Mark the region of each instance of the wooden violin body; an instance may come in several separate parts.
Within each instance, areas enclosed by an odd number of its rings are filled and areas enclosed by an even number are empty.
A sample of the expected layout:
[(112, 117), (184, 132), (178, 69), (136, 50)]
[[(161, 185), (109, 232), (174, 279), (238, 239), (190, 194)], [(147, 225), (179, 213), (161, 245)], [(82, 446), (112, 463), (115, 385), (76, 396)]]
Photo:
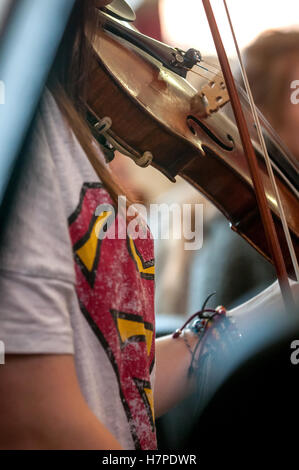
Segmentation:
[[(107, 117), (111, 118), (111, 134), (128, 153), (134, 154), (137, 160), (146, 152), (150, 152), (153, 157), (151, 164), (174, 182), (177, 175), (181, 176), (207, 197), (230, 221), (232, 229), (237, 232), (269, 260), (271, 260), (248, 167), (236, 125), (222, 110), (207, 117), (195, 113), (192, 104), (197, 91), (190, 85), (186, 79), (165, 67), (157, 60), (134, 45), (112, 33), (99, 28), (94, 45), (94, 65), (90, 80), (88, 106), (97, 120)], [(268, 124), (263, 120), (263, 129), (270, 144), (270, 156), (278, 156), (279, 160), (274, 168), (275, 176), (286, 215), (297, 258), (299, 258), (299, 235), (298, 166), (291, 159)], [(273, 191), (263, 159), (254, 126), (247, 106), (245, 110), (251, 128), (252, 140), (257, 155), (268, 202), (273, 216), (289, 276), (295, 277), (289, 253), (286, 244)], [(279, 162), (285, 161), (288, 165), (280, 165)]]

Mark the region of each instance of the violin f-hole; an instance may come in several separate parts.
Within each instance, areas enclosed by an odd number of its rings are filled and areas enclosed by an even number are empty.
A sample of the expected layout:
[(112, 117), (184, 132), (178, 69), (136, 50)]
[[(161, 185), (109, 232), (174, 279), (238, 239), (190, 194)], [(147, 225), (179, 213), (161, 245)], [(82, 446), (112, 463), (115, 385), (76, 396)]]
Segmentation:
[(235, 143), (233, 137), (229, 134), (227, 134), (227, 142), (224, 142), (211, 131), (205, 124), (195, 117), (193, 116), (188, 116), (187, 119), (187, 125), (192, 133), (196, 136), (198, 135), (196, 128), (198, 126), (200, 127), (201, 131), (205, 132), (218, 146), (227, 151), (232, 151), (235, 147)]

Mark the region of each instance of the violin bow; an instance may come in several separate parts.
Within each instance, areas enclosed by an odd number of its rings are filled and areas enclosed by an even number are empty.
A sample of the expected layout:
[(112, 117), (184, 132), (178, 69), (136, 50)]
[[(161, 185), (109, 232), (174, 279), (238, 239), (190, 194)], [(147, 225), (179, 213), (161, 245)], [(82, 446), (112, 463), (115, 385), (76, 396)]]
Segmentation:
[[(295, 304), (292, 293), (283, 256), (270, 209), (268, 205), (256, 155), (251, 140), (249, 131), (242, 108), (234, 79), (225, 49), (220, 34), (210, 0), (202, 0), (205, 11), (212, 35), (230, 99), (240, 136), (243, 148), (249, 168), (254, 188), (258, 206), (269, 248), (275, 268), (286, 310), (295, 311)], [(230, 24), (232, 26), (227, 7), (226, 0), (223, 0)], [(233, 33), (234, 39), (236, 45), (236, 38)]]

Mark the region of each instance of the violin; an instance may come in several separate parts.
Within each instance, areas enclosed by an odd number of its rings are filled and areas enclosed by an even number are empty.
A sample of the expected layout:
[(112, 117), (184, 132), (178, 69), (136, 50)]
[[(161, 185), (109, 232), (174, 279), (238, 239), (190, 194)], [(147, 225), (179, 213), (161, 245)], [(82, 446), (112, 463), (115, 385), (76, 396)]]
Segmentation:
[[(97, 31), (93, 47), (94, 51), (93, 64), (87, 101), (88, 120), (94, 134), (106, 148), (107, 159), (113, 158), (113, 149), (117, 150), (133, 159), (137, 165), (144, 167), (151, 165), (161, 172), (172, 182), (179, 175), (206, 196), (228, 219), (232, 228), (269, 261), (273, 262), (258, 207), (252, 179), (236, 123), (228, 111), (231, 105), (223, 77), (217, 73), (211, 80), (211, 75), (206, 74), (196, 90), (188, 81), (188, 74), (202, 59), (200, 52), (193, 49), (185, 52), (168, 46), (140, 33), (126, 23), (106, 11), (99, 11), (101, 27)], [(284, 209), (287, 223), (297, 260), (299, 259), (299, 202), (298, 198), (299, 182), (298, 176), (299, 164), (290, 153), (263, 116), (259, 113), (263, 134), (266, 141), (276, 182)], [(238, 86), (240, 98), (249, 128), (251, 138), (267, 200), (276, 229), (288, 276), (296, 280), (294, 268), (285, 238), (275, 196), (268, 173), (247, 97)]]

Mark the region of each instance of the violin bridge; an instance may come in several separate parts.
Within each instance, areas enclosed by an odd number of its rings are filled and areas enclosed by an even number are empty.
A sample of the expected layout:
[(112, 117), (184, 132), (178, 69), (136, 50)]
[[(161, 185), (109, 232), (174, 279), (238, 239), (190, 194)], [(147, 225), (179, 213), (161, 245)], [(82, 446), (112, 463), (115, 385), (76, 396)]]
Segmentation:
[(225, 83), (224, 78), (216, 74), (213, 79), (198, 92), (193, 98), (191, 104), (191, 108), (193, 112), (199, 112), (199, 114), (203, 114), (203, 110), (204, 110), (206, 117), (216, 112), (223, 107), (226, 103), (230, 101), (229, 95)]

